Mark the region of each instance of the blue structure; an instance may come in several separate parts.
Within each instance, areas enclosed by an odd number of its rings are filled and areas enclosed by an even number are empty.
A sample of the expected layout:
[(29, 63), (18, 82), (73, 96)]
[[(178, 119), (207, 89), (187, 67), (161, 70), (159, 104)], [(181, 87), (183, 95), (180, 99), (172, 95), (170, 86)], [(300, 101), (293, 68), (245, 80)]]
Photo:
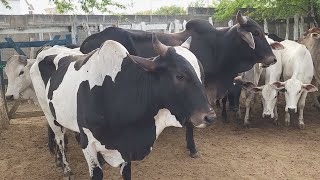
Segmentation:
[[(0, 43), (0, 52), (1, 50), (1, 49), (10, 48), (12, 48), (20, 55), (28, 56), (20, 49), (23, 48), (36, 47), (40, 47), (44, 45), (51, 45), (49, 46), (58, 45), (70, 45), (72, 42), (71, 34), (67, 34), (66, 36), (65, 34), (65, 39), (60, 39), (61, 35), (55, 35), (53, 39), (48, 41), (42, 41), (22, 42), (15, 42), (10, 38), (6, 38), (4, 39), (8, 42), (4, 42)], [(3, 95), (4, 96), (5, 92), (5, 85), (7, 85), (7, 80), (5, 79), (4, 78), (3, 70), (5, 66), (6, 62), (7, 61), (2, 61), (1, 56), (1, 52), (0, 55), (0, 84)], [(6, 106), (5, 104), (7, 113), (8, 112), (7, 103)], [(6, 97), (2, 97), (2, 98), (6, 99), (4, 98)]]

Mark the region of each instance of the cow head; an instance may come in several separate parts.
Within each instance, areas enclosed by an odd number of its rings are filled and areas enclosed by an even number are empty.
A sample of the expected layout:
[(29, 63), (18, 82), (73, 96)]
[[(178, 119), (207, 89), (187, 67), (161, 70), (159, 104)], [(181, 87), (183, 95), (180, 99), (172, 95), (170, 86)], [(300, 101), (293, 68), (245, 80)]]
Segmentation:
[(29, 59), (28, 60), (26, 56), (17, 55), (15, 55), (10, 57), (5, 68), (5, 71), (8, 78), (8, 85), (7, 90), (5, 94), (7, 100), (12, 100), (20, 98), (20, 94), (29, 87), (33, 86), (32, 85), (30, 74), (29, 72), (31, 67), (34, 62), (34, 61)]
[(236, 77), (235, 76), (233, 85), (229, 91), (228, 95), (229, 103), (229, 109), (234, 112), (237, 112), (239, 109), (240, 101), (240, 97), (242, 89), (247, 90), (249, 90), (257, 86), (253, 83), (248, 81), (245, 81), (243, 80), (241, 75), (240, 75)]
[[(251, 92), (258, 93), (256, 92), (261, 92), (261, 97), (263, 106), (263, 110), (262, 117), (269, 117), (274, 118), (274, 108), (277, 102), (277, 98), (278, 92), (280, 89), (276, 86), (277, 82), (276, 84), (267, 84), (259, 87), (255, 87), (250, 90)], [(274, 54), (276, 55), (277, 59), (281, 59), (281, 54), (279, 54), (279, 51), (278, 52), (275, 50), (281, 50), (284, 49), (284, 46), (280, 43), (271, 39), (266, 36), (266, 38), (268, 42), (273, 50)], [(267, 68), (275, 68), (275, 66), (279, 64), (277, 64), (270, 67)], [(281, 65), (281, 62), (276, 62), (279, 63)], [(282, 68), (280, 67), (280, 68), (281, 70)]]
[(147, 71), (154, 74), (157, 78), (157, 84), (154, 88), (162, 107), (168, 109), (172, 114), (176, 116), (180, 124), (184, 124), (189, 119), (195, 127), (205, 127), (208, 125), (212, 124), (216, 116), (207, 99), (206, 92), (201, 80), (201, 72), (196, 56), (188, 50), (191, 42), (191, 37), (184, 42), (181, 46), (172, 47), (162, 44), (153, 33), (152, 39), (154, 50), (159, 56), (155, 57), (152, 61), (144, 58), (128, 55), (131, 59)]
[(299, 100), (302, 93), (303, 92), (313, 92), (318, 91), (318, 88), (311, 84), (304, 84), (300, 81), (294, 78), (292, 78), (284, 82), (275, 82), (272, 84), (274, 87), (274, 88), (279, 90), (283, 89), (285, 92), (285, 96), (286, 104), (285, 111), (288, 112), (297, 112), (297, 104)]
[(314, 50), (312, 49), (317, 48), (318, 43), (319, 45), (320, 39), (320, 28), (312, 28), (308, 30), (304, 35), (298, 42), (305, 45), (309, 50)]
[(238, 23), (237, 27), (237, 31), (243, 42), (244, 43), (245, 43), (248, 48), (244, 48), (245, 52), (243, 53), (248, 53), (251, 58), (251, 60), (253, 56), (254, 63), (261, 63), (267, 66), (274, 64), (277, 61), (265, 37), (265, 34), (263, 30), (259, 24), (250, 18), (242, 15), (240, 11), (236, 14), (236, 19)]

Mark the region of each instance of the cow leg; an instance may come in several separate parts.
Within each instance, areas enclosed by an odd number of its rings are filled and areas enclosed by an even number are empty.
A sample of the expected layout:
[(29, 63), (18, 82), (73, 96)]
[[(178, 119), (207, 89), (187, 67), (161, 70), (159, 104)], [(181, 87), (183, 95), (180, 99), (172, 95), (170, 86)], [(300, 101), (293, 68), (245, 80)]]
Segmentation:
[(197, 158), (199, 157), (197, 152), (195, 143), (194, 142), (193, 127), (192, 123), (188, 122), (186, 124), (186, 135), (187, 147), (190, 152), (190, 156), (193, 158)]
[(299, 127), (300, 129), (304, 129), (305, 127), (303, 113), (305, 105), (305, 101), (307, 96), (307, 92), (303, 92), (301, 95), (301, 96), (298, 103), (299, 116), (298, 120), (299, 118)]
[(88, 141), (88, 138), (86, 134), (81, 130), (80, 131), (80, 144), (84, 155), (88, 165), (89, 171), (90, 176), (92, 180), (102, 180), (103, 178), (103, 172), (98, 159), (98, 153), (96, 150), (94, 143)]
[(277, 107), (277, 103), (274, 108), (274, 125), (279, 126), (277, 125), (281, 125), (280, 124), (278, 120), (278, 116)]
[(250, 113), (250, 109), (251, 101), (252, 101), (254, 97), (254, 93), (249, 93), (248, 91), (248, 95), (247, 95), (245, 104), (246, 106), (246, 111), (244, 119), (244, 127), (249, 127), (250, 124), (249, 119)]
[(313, 92), (312, 94), (312, 98), (313, 104), (316, 108), (320, 110), (320, 104), (317, 97), (316, 92)]
[(120, 172), (124, 180), (131, 180), (131, 162), (127, 162), (122, 164), (121, 163), (121, 168)]
[(216, 100), (215, 105), (216, 103), (217, 108), (220, 108), (220, 100)]
[(290, 113), (289, 112), (285, 112), (285, 126), (288, 126), (286, 127), (290, 126)]
[(226, 106), (227, 96), (225, 96), (222, 100), (222, 106), (223, 104), (222, 111), (222, 116), (224, 121), (222, 122), (227, 123), (229, 122), (227, 117), (227, 113)]

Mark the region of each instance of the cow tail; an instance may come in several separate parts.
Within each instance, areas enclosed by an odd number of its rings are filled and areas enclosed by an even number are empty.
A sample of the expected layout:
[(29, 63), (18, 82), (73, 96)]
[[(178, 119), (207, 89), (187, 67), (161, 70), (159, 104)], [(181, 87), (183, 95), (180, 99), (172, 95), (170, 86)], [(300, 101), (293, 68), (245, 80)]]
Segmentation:
[(55, 135), (53, 131), (49, 125), (48, 126), (48, 145), (50, 152), (54, 154), (55, 152), (56, 145), (55, 140)]

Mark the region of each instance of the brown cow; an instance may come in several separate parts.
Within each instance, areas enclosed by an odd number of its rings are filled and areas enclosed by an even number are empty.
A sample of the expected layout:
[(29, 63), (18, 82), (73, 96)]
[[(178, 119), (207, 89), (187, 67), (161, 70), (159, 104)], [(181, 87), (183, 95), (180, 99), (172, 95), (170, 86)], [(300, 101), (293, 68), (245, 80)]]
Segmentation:
[[(310, 52), (313, 60), (314, 68), (314, 75), (313, 84), (317, 86), (319, 86), (320, 84), (320, 28), (309, 28), (311, 29), (307, 30), (302, 38), (298, 40), (298, 42), (305, 45)], [(313, 102), (315, 106), (319, 109), (320, 109), (319, 97), (317, 100), (316, 94), (314, 93), (313, 93)]]

